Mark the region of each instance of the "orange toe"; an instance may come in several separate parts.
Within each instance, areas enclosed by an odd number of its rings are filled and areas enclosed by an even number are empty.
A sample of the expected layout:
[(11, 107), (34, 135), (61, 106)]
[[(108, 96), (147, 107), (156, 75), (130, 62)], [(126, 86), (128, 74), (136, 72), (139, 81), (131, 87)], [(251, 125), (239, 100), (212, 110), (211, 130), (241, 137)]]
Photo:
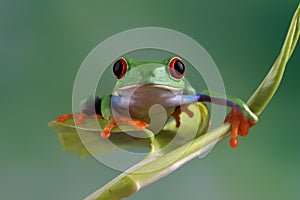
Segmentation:
[(137, 129), (142, 129), (146, 127), (147, 125), (148, 127), (148, 123), (138, 120), (132, 120), (133, 124), (133, 126), (134, 124)]
[(61, 116), (56, 118), (56, 122), (64, 122), (69, 119), (72, 119), (73, 118), (73, 114), (65, 114)]
[(181, 122), (180, 121), (180, 116), (181, 110), (178, 108), (177, 108), (172, 115), (174, 118), (176, 122), (176, 126), (177, 128), (180, 127)]
[(240, 128), (239, 135), (243, 136), (247, 136), (248, 135), (248, 131), (250, 127), (249, 122), (248, 124), (248, 120), (245, 121), (245, 120), (241, 122)]
[(103, 119), (103, 117), (102, 116), (97, 114), (95, 115), (87, 115), (83, 113), (77, 113), (73, 114), (65, 114), (61, 116), (56, 118), (56, 122), (65, 122), (66, 120), (74, 118), (77, 125), (81, 125), (85, 123), (85, 119), (90, 118)]
[(231, 124), (232, 130), (232, 134), (230, 142), (231, 147), (233, 148), (237, 147), (238, 143), (238, 134), (239, 122), (237, 114), (237, 112), (236, 108), (233, 108), (232, 111)]
[(115, 126), (116, 128), (116, 123), (114, 119), (112, 118), (111, 122), (107, 125), (106, 126), (101, 133), (101, 137), (106, 139), (110, 137), (111, 133), (111, 131)]

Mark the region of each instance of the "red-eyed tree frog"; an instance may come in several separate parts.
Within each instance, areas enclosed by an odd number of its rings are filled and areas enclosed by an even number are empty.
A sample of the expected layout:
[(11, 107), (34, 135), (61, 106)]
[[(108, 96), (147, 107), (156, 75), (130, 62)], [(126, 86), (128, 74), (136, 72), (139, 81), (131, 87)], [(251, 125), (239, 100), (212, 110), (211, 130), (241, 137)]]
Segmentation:
[(176, 120), (176, 126), (180, 127), (180, 116), (181, 112), (185, 112), (192, 118), (193, 112), (187, 108), (191, 104), (202, 102), (210, 102), (220, 105), (229, 106), (233, 109), (227, 116), (225, 120), (231, 123), (232, 133), (230, 144), (233, 148), (237, 146), (238, 142), (238, 134), (244, 136), (248, 134), (248, 129), (256, 123), (258, 119), (256, 115), (249, 109), (245, 102), (236, 97), (223, 97), (215, 95), (211, 95), (206, 92), (200, 93), (196, 93), (194, 88), (186, 81), (184, 77), (186, 69), (185, 65), (181, 58), (177, 57), (168, 58), (161, 62), (151, 61), (136, 61), (127, 57), (120, 57), (113, 65), (112, 70), (117, 80), (113, 93), (102, 97), (90, 98), (84, 101), (82, 107), (82, 113), (78, 114), (67, 114), (57, 118), (56, 121), (61, 122), (74, 117), (78, 124), (83, 123), (85, 118), (89, 116), (94, 116), (106, 119), (110, 121), (102, 131), (101, 138), (109, 138), (112, 128), (120, 124), (124, 124), (133, 125), (140, 129), (147, 127), (150, 121), (149, 110), (152, 105), (159, 104), (164, 107), (168, 119), (172, 117)]

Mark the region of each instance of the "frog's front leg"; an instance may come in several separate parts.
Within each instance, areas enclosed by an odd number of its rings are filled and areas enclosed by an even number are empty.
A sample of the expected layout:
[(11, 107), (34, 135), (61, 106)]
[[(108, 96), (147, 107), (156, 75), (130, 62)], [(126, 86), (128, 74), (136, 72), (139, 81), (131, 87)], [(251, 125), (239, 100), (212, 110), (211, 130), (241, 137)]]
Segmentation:
[(183, 95), (182, 100), (182, 104), (197, 102), (209, 102), (225, 106), (229, 106), (233, 109), (232, 110), (227, 116), (225, 120), (231, 123), (231, 127), (232, 135), (230, 142), (231, 147), (235, 148), (238, 144), (238, 134), (242, 136), (246, 136), (250, 127), (257, 123), (258, 119), (256, 115), (250, 110), (246, 103), (241, 100), (238, 98), (228, 96), (225, 98), (221, 96), (216, 95), (212, 95), (207, 92), (207, 93), (191, 95)]
[(174, 113), (173, 111), (172, 115), (174, 118), (176, 123), (176, 127), (179, 128), (181, 123), (180, 121), (180, 117), (181, 113), (185, 113), (191, 118), (192, 118), (194, 114), (193, 111), (192, 111), (188, 108), (189, 106), (189, 104), (183, 104), (185, 105), (178, 106), (176, 107)]
[(98, 97), (95, 98), (89, 97), (82, 102), (82, 109), (80, 113), (70, 114), (65, 114), (61, 116), (56, 118), (56, 122), (64, 122), (69, 119), (74, 119), (76, 122), (76, 124), (84, 124), (86, 118), (95, 118), (100, 119), (104, 118), (102, 116), (100, 105), (101, 105), (101, 99)]
[[(148, 124), (139, 120), (135, 119), (132, 119), (128, 117), (123, 116), (117, 113), (112, 114), (112, 109), (111, 107), (112, 101), (118, 101), (119, 97), (117, 96), (107, 95), (102, 97), (102, 99), (100, 99), (96, 97), (95, 101), (91, 100), (85, 102), (82, 106), (82, 112), (86, 114), (91, 114), (96, 111), (96, 114), (100, 114), (104, 119), (109, 120), (109, 123), (105, 126), (100, 134), (102, 138), (109, 138), (111, 134), (112, 129), (118, 125), (132, 125), (136, 127), (137, 129), (141, 129), (147, 126)], [(93, 102), (95, 102), (94, 106)]]
[(135, 128), (139, 130), (144, 128), (148, 126), (148, 123), (140, 120), (131, 118), (123, 115), (117, 112), (112, 113), (112, 110), (111, 105), (114, 104), (120, 104), (124, 103), (121, 100), (120, 96), (116, 96), (111, 95), (104, 97), (101, 104), (101, 110), (103, 114), (104, 119), (110, 120), (109, 124), (107, 124), (104, 128), (101, 133), (101, 137), (104, 138), (109, 138), (111, 134), (112, 129), (117, 126), (120, 125), (130, 125), (135, 126)]
[[(93, 98), (94, 97), (90, 97), (82, 101), (81, 106), (81, 111), (80, 113), (70, 114), (65, 114), (61, 116), (56, 118), (56, 122), (64, 122), (69, 119), (73, 119), (77, 122), (75, 123), (80, 125), (85, 123), (85, 119), (90, 118), (104, 119), (109, 120), (109, 122), (104, 128), (100, 134), (102, 138), (109, 138), (111, 134), (112, 129), (118, 125), (130, 125), (134, 126), (138, 129), (146, 128), (144, 127), (148, 126), (148, 123), (140, 121), (141, 120), (133, 119), (129, 118), (116, 113), (115, 112), (113, 117), (111, 106), (111, 101), (113, 100), (112, 95), (106, 95), (101, 98), (97, 97)], [(113, 99), (116, 100), (116, 98)]]

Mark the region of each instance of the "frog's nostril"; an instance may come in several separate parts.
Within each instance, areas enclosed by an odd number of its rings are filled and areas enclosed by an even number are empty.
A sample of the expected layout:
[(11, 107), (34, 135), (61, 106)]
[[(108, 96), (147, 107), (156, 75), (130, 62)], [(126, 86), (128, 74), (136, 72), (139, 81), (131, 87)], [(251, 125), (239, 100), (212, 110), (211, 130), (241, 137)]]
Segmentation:
[(139, 71), (137, 75), (138, 75), (139, 78), (142, 78), (143, 75), (141, 71)]

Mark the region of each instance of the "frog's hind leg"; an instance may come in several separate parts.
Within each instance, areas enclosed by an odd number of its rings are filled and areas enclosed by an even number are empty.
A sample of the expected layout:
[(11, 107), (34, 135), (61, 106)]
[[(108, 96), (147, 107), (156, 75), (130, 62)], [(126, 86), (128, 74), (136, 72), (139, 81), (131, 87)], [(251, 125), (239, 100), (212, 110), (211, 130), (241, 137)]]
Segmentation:
[(229, 122), (231, 123), (232, 135), (230, 142), (231, 147), (235, 148), (238, 144), (238, 135), (245, 136), (249, 133), (248, 132), (249, 128), (257, 123), (258, 119), (256, 115), (252, 112), (245, 102), (238, 98), (230, 96), (223, 97), (222, 95), (211, 94), (207, 91), (202, 94), (188, 95), (183, 95), (183, 103), (204, 102), (210, 102), (218, 105), (227, 106), (231, 107), (232, 109), (231, 113), (227, 116), (225, 121)]

